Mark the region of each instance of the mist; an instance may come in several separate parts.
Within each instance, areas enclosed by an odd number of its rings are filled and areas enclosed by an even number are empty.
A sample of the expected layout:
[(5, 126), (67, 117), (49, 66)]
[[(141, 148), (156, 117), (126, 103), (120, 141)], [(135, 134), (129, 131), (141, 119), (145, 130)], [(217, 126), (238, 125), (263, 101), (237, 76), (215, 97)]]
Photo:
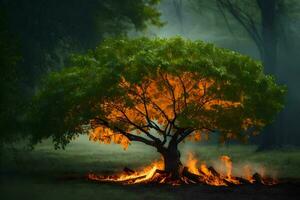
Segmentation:
[[(225, 20), (223, 15), (214, 8), (211, 3), (203, 1), (200, 8), (196, 1), (188, 0), (183, 0), (180, 9), (182, 14), (178, 16), (174, 2), (179, 2), (181, 1), (163, 0), (159, 7), (162, 14), (161, 18), (166, 24), (161, 28), (150, 28), (144, 35), (155, 37), (168, 37), (181, 36), (188, 39), (195, 40), (200, 40), (215, 44), (217, 46), (233, 50), (249, 56), (257, 60), (261, 60), (257, 47), (248, 34), (239, 23), (228, 14)], [(289, 7), (292, 3), (293, 8), (289, 8), (289, 15), (280, 16), (280, 23), (281, 27), (279, 43), (278, 45), (277, 70), (275, 76), (278, 82), (286, 85), (288, 89), (285, 108), (281, 115), (275, 120), (276, 129), (280, 129), (280, 133), (276, 137), (277, 145), (299, 145), (300, 131), (297, 118), (300, 112), (300, 95), (298, 91), (300, 87), (300, 81), (299, 77), (300, 71), (300, 60), (299, 56), (300, 38), (299, 34), (300, 26), (298, 13), (300, 6), (299, 2), (294, 1), (290, 1)], [(253, 142), (259, 142), (261, 138), (256, 138), (252, 139)]]

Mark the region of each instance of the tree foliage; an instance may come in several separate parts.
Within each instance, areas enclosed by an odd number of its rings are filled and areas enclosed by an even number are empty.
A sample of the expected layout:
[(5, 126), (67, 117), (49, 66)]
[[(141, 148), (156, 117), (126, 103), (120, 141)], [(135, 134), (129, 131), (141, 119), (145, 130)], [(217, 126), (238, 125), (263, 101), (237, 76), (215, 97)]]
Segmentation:
[[(211, 1), (191, 0), (198, 13), (202, 13), (208, 7), (212, 10), (216, 18), (223, 18), (231, 34), (235, 35), (239, 26), (244, 31), (256, 46), (261, 59), (264, 65), (264, 69), (266, 73), (269, 73), (277, 76), (279, 80), (289, 85), (289, 89), (296, 83), (288, 84), (292, 82), (290, 77), (285, 77), (293, 63), (289, 61), (281, 61), (285, 59), (291, 60), (293, 45), (296, 44), (294, 33), (290, 27), (295, 27), (295, 23), (299, 18), (299, 1), (291, 0), (246, 0), (242, 1), (236, 0), (217, 0)], [(291, 115), (287, 105), (287, 109), (278, 116), (277, 122), (265, 128), (264, 133), (261, 138), (261, 143), (259, 149), (270, 149), (282, 145), (285, 137), (287, 138), (291, 131), (288, 130), (293, 126), (284, 122), (284, 118)], [(289, 96), (287, 101), (291, 101), (291, 96)]]
[(265, 71), (268, 73), (275, 74), (278, 72), (277, 67), (277, 55), (280, 49), (280, 43), (286, 43), (283, 45), (288, 46), (286, 39), (290, 34), (286, 26), (286, 21), (298, 20), (299, 2), (292, 0), (246, 0), (242, 1), (234, 0), (216, 0), (210, 1), (194, 0), (190, 0), (193, 7), (198, 13), (203, 14), (204, 11), (208, 9), (212, 11), (217, 18), (222, 18), (225, 22), (232, 34), (237, 33), (236, 28), (237, 23), (247, 34), (256, 46), (264, 65)]
[(6, 22), (6, 16), (2, 10), (0, 10), (1, 14), (0, 15), (0, 60), (1, 72), (0, 83), (1, 93), (0, 105), (1, 109), (0, 116), (0, 129), (1, 129), (0, 146), (3, 142), (12, 141), (16, 140), (16, 136), (15, 132), (17, 128), (17, 115), (20, 104), (19, 96), (20, 92), (19, 78), (20, 78), (18, 71), (17, 63), (20, 59), (19, 51), (17, 43), (15, 37), (11, 33)]
[(199, 140), (202, 134), (208, 134), (212, 132), (219, 132), (222, 141), (233, 138), (240, 139), (246, 139), (250, 134), (257, 133), (265, 125), (271, 122), (276, 114), (282, 109), (285, 88), (276, 84), (273, 77), (264, 74), (261, 63), (253, 60), (246, 56), (199, 41), (184, 40), (180, 38), (162, 39), (126, 39), (107, 39), (93, 51), (85, 55), (77, 55), (73, 57), (71, 66), (59, 72), (52, 72), (43, 80), (32, 104), (30, 115), (33, 130), (32, 143), (37, 142), (44, 138), (52, 137), (57, 147), (65, 145), (73, 138), (82, 133), (89, 133), (92, 140), (108, 143), (113, 142), (123, 144), (125, 148), (131, 141), (138, 141), (159, 148), (172, 140), (178, 143), (188, 138)]
[(27, 83), (33, 86), (42, 74), (54, 69), (57, 69), (64, 66), (65, 59), (70, 52), (82, 52), (94, 47), (104, 38), (109, 35), (124, 35), (130, 30), (144, 30), (149, 24), (154, 25), (161, 26), (160, 15), (156, 7), (160, 0), (49, 0), (1, 0), (0, 5), (8, 14), (7, 20), (10, 25), (11, 30), (16, 33), (20, 40), (21, 51), (23, 58), (23, 69), (25, 73)]

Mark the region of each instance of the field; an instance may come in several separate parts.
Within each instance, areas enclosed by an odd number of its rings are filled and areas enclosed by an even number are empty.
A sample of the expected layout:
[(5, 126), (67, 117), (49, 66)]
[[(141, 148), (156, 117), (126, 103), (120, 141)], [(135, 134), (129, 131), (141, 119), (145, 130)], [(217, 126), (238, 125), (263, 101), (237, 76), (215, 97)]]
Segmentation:
[[(81, 199), (201, 199), (220, 199), (225, 197), (231, 199), (238, 197), (240, 199), (283, 199), (287, 197), (291, 198), (293, 194), (298, 196), (299, 183), (297, 183), (300, 178), (300, 149), (279, 150), (264, 152), (255, 152), (256, 146), (241, 146), (237, 145), (227, 146), (219, 146), (192, 144), (184, 144), (180, 147), (182, 151), (182, 161), (184, 162), (186, 158), (187, 152), (193, 152), (201, 161), (205, 161), (208, 165), (212, 165), (218, 168), (218, 157), (222, 155), (228, 155), (233, 159), (234, 171), (235, 174), (241, 174), (243, 166), (247, 164), (251, 166), (255, 171), (264, 170), (266, 174), (275, 176), (282, 180), (292, 180), (293, 183), (282, 183), (276, 186), (249, 186), (227, 187), (215, 187), (199, 185), (193, 185), (174, 187), (168, 186), (146, 185), (141, 185), (127, 186), (107, 184), (95, 184), (82, 179), (67, 180), (63, 178), (72, 175), (84, 175), (91, 171), (101, 173), (113, 173), (121, 170), (126, 166), (133, 169), (137, 169), (150, 163), (154, 160), (161, 158), (152, 148), (137, 144), (132, 144), (126, 152), (120, 146), (114, 145), (101, 145), (89, 142), (86, 137), (81, 137), (80, 139), (72, 143), (64, 150), (55, 150), (49, 141), (39, 145), (32, 151), (19, 147), (15, 149), (10, 148), (3, 150), (1, 157), (1, 194), (4, 198), (0, 199), (62, 199), (66, 200), (70, 199), (74, 200)], [(223, 167), (219, 167), (221, 171)]]

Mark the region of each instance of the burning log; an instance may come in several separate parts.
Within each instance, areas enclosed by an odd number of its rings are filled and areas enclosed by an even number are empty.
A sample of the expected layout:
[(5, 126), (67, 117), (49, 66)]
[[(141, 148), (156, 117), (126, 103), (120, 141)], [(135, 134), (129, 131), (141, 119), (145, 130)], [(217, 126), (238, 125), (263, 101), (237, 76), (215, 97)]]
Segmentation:
[(167, 175), (167, 172), (163, 170), (157, 169), (156, 168), (156, 173), (160, 174)]
[(211, 172), (211, 173), (215, 179), (218, 179), (224, 182), (227, 186), (232, 186), (236, 184), (231, 183), (233, 182), (228, 181), (224, 178), (222, 178), (220, 174), (211, 166), (207, 169)]
[(135, 171), (127, 167), (124, 167), (123, 172), (124, 172), (129, 175), (136, 173), (135, 172)]
[(252, 183), (248, 180), (244, 178), (240, 177), (234, 177), (242, 184), (250, 184)]
[(257, 184), (272, 185), (277, 184), (278, 182), (277, 180), (270, 177), (264, 177), (259, 174), (260, 173), (255, 173), (254, 175), (253, 173), (252, 180), (253, 178), (253, 183)]
[(211, 165), (208, 169), (213, 175), (220, 178), (220, 175)]
[(263, 183), (263, 179), (261, 175), (258, 173), (254, 173), (252, 177), (254, 181), (255, 184), (262, 184)]
[(187, 167), (184, 167), (182, 173), (182, 175), (188, 179), (189, 180), (190, 180), (195, 183), (201, 183), (201, 178), (202, 180), (201, 176), (197, 175), (193, 173), (189, 172)]
[(204, 184), (218, 186), (231, 186), (243, 184), (250, 184), (250, 183), (271, 185), (276, 184), (275, 180), (271, 178), (263, 177), (260, 174), (256, 173), (251, 176), (249, 173), (245, 174), (245, 178), (239, 177), (235, 177), (232, 173), (232, 164), (230, 158), (223, 156), (222, 159), (224, 160), (226, 168), (226, 173), (220, 173), (215, 170), (212, 166), (208, 167), (204, 163), (197, 167), (197, 160), (192, 157), (190, 157), (185, 168), (181, 168), (177, 178), (177, 176), (172, 176), (172, 174), (168, 172), (163, 170), (164, 168), (162, 161), (157, 161), (146, 167), (138, 171), (135, 171), (125, 166), (122, 172), (116, 175), (110, 176), (100, 176), (92, 173), (88, 175), (87, 179), (90, 180), (105, 183), (133, 184), (153, 183), (160, 184), (180, 185), (183, 184)]

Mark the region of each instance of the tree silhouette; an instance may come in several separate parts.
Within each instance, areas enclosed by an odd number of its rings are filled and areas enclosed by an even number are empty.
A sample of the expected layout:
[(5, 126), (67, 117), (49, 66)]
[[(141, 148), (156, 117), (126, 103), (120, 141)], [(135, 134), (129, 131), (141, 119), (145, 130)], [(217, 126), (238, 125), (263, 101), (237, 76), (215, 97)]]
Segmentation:
[(21, 71), (17, 64), (21, 59), (18, 43), (16, 38), (14, 34), (9, 31), (9, 26), (7, 23), (7, 16), (5, 12), (0, 8), (0, 62), (1, 70), (0, 87), (3, 94), (1, 95), (0, 102), (1, 107), (0, 116), (1, 125), (0, 126), (2, 132), (0, 136), (0, 149), (4, 143), (12, 142), (16, 140), (20, 137), (17, 127), (19, 126), (19, 122), (18, 118), (20, 114), (21, 103), (20, 98), (21, 91), (20, 88)]
[(149, 39), (144, 38), (135, 40), (119, 39), (108, 39), (94, 51), (86, 55), (74, 56), (73, 66), (59, 72), (51, 73), (44, 81), (35, 97), (31, 111), (32, 126), (34, 130), (32, 137), (33, 142), (52, 136), (56, 145), (65, 145), (77, 135), (83, 133), (88, 133), (91, 140), (107, 143), (112, 142), (123, 145), (125, 149), (133, 140), (153, 147), (163, 156), (166, 171), (171, 174), (173, 178), (179, 178), (181, 165), (178, 144), (185, 140), (200, 140), (203, 135), (208, 135), (212, 132), (219, 132), (221, 142), (230, 139), (239, 139), (244, 140), (252, 134), (256, 134), (265, 125), (271, 122), (276, 114), (283, 106), (284, 87), (277, 85), (271, 76), (264, 75), (262, 65), (248, 57), (198, 41), (185, 41), (180, 38), (164, 39)]

